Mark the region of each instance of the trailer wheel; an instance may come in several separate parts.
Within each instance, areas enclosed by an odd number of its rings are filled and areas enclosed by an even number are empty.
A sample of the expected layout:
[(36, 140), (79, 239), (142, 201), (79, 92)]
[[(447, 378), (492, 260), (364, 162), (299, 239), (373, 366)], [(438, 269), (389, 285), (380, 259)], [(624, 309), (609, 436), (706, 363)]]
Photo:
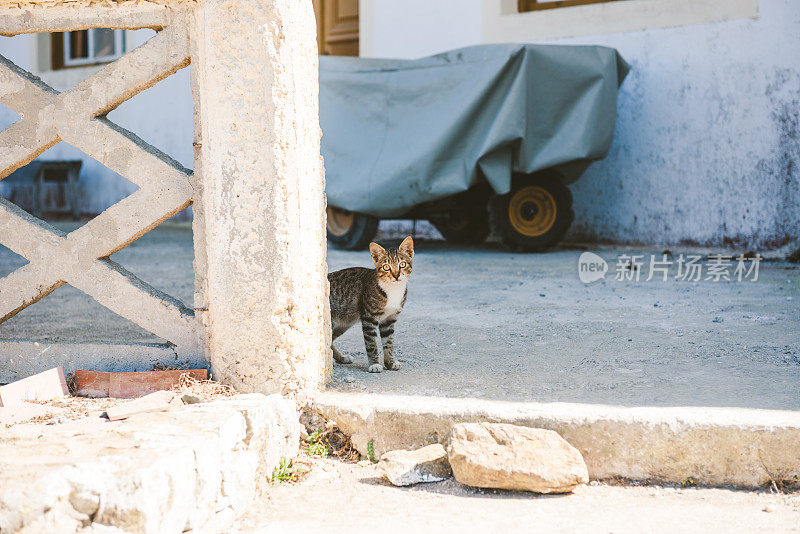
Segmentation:
[(510, 249), (534, 252), (543, 251), (555, 245), (563, 238), (574, 218), (571, 193), (553, 173), (540, 173), (536, 175), (516, 176), (510, 193), (493, 197), (491, 209), (492, 229), (502, 244)]
[(373, 216), (327, 206), (327, 238), (336, 248), (348, 250), (363, 250), (373, 239), (377, 231), (379, 219)]
[(459, 244), (478, 244), (484, 242), (490, 232), (487, 209), (484, 207), (471, 213), (460, 211), (451, 212), (447, 217), (432, 219), (430, 221), (448, 242)]

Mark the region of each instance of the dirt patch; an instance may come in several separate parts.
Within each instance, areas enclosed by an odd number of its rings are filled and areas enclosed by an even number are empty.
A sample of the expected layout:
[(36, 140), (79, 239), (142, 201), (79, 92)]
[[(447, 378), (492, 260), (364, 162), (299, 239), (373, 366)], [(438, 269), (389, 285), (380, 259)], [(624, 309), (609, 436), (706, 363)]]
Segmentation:
[(533, 529), (544, 532), (595, 532), (601, 524), (603, 531), (616, 533), (682, 531), (745, 532), (762, 531), (800, 532), (800, 494), (789, 495), (761, 492), (655, 486), (629, 487), (592, 483), (566, 495), (540, 495), (522, 492), (474, 489), (461, 485), (451, 478), (442, 482), (399, 488), (385, 482), (374, 466), (368, 463), (347, 463), (331, 458), (311, 458), (311, 473), (300, 482), (271, 487), (265, 502), (256, 503), (234, 531), (239, 533), (274, 532), (311, 532), (319, 530), (321, 518), (326, 532), (476, 532), (525, 532)]
[(88, 417), (101, 417), (107, 409), (127, 400), (126, 399), (106, 398), (68, 397), (64, 397), (45, 401), (28, 401), (29, 403), (39, 405), (53, 410), (48, 413), (27, 420), (14, 422), (16, 424), (22, 423), (45, 424), (53, 424), (82, 419)]

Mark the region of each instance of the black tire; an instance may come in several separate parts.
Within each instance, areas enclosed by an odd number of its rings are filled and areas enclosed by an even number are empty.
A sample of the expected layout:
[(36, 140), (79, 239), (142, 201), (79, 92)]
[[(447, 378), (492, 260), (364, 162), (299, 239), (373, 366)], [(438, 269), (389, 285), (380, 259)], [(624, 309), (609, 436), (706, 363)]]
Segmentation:
[(375, 216), (340, 209), (332, 206), (327, 206), (327, 239), (337, 248), (347, 250), (364, 250), (376, 235), (379, 219)]
[(538, 252), (543, 251), (557, 244), (564, 237), (574, 218), (571, 191), (561, 182), (558, 174), (551, 172), (545, 172), (532, 175), (515, 175), (510, 193), (503, 195), (495, 195), (490, 204), (491, 226), (492, 230), (503, 245), (509, 249), (530, 252)]
[(472, 212), (458, 211), (454, 211), (444, 218), (431, 219), (430, 221), (448, 242), (459, 244), (478, 244), (484, 242), (490, 232), (487, 208), (483, 207)]

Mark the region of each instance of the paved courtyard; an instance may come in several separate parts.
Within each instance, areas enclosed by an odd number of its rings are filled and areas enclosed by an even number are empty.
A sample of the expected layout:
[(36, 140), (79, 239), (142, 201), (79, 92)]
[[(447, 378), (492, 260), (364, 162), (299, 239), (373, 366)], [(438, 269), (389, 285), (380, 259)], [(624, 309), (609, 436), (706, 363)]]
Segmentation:
[[(336, 341), (339, 350), (356, 358), (354, 364), (334, 367), (333, 388), (345, 391), (432, 395), (526, 401), (552, 401), (664, 406), (677, 405), (728, 406), (800, 410), (800, 271), (796, 265), (773, 261), (760, 263), (758, 281), (674, 281), (662, 282), (658, 276), (648, 282), (646, 267), (639, 281), (615, 281), (615, 260), (620, 253), (660, 254), (661, 249), (592, 248), (610, 263), (606, 279), (586, 285), (578, 279), (577, 262), (582, 250), (573, 247), (542, 254), (511, 254), (491, 244), (475, 247), (453, 247), (439, 241), (419, 240), (407, 303), (396, 328), (395, 344), (402, 371), (368, 374), (360, 328), (354, 328)], [(109, 312), (75, 289), (65, 286), (0, 326), (0, 338), (48, 341), (159, 341), (153, 335)], [(149, 283), (191, 304), (193, 281), (191, 233), (188, 226), (164, 225), (111, 257)], [(328, 251), (329, 270), (371, 263), (368, 252)], [(0, 276), (25, 262), (0, 248)], [(673, 258), (690, 251), (672, 250)]]

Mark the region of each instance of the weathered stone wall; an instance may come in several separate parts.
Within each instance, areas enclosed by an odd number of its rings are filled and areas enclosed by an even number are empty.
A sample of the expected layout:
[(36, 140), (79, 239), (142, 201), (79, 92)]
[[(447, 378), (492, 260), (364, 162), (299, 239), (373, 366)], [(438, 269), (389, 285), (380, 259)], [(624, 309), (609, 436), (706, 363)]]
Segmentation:
[(259, 491), (264, 489), (281, 458), (293, 458), (297, 453), (300, 431), (295, 404), (279, 396), (241, 395), (234, 398), (174, 408), (167, 412), (137, 414), (126, 420), (112, 422), (98, 415), (58, 424), (19, 424), (0, 430), (0, 532), (52, 533), (102, 531), (152, 533), (181, 532), (229, 532), (233, 520), (250, 508)]

